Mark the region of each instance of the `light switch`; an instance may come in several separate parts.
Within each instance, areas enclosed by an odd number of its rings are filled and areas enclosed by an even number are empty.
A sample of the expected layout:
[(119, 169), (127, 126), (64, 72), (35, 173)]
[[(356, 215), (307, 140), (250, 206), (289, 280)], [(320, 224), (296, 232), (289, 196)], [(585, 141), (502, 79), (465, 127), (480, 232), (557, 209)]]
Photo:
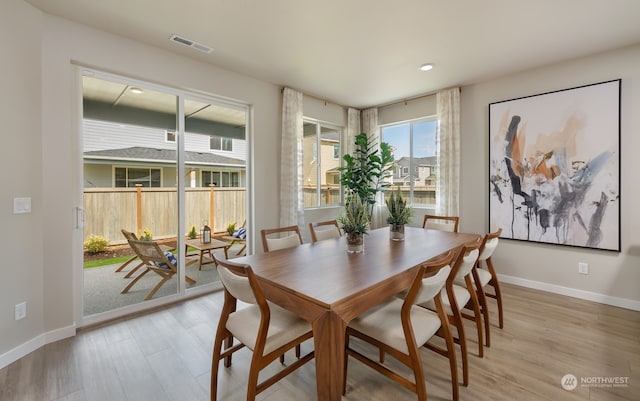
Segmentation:
[(29, 197), (25, 197), (21, 198), (14, 198), (14, 211), (13, 209), (14, 214), (18, 214), (29, 213), (31, 212), (31, 198)]

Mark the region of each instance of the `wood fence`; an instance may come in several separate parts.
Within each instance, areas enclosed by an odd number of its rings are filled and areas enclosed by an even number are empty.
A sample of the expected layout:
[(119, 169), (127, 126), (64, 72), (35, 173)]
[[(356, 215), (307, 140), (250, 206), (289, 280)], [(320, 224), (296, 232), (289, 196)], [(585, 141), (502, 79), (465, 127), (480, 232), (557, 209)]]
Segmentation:
[[(99, 235), (108, 239), (111, 244), (125, 243), (120, 230), (125, 229), (139, 234), (144, 229), (149, 229), (156, 239), (175, 237), (178, 233), (177, 224), (178, 209), (176, 188), (85, 188), (84, 193), (84, 205), (85, 213), (84, 236), (85, 240), (89, 235)], [(246, 200), (246, 188), (185, 188), (185, 226), (182, 231), (185, 235), (194, 225), (198, 233), (206, 222), (214, 232), (224, 231), (229, 223), (234, 223), (238, 226), (245, 222)]]

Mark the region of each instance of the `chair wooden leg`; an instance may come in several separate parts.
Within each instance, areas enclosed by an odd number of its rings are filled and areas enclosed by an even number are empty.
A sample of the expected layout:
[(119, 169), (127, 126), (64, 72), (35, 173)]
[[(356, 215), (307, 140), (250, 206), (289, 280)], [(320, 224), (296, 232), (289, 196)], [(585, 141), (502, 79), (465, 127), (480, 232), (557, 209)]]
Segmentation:
[(120, 265), (115, 271), (115, 272), (119, 272), (121, 271), (128, 265), (136, 259), (137, 259), (137, 255), (134, 255)]
[(499, 283), (491, 258), (488, 258), (486, 262), (488, 269), (491, 274), (492, 278), (489, 284), (494, 288), (495, 298), (497, 302), (498, 307), (499, 319), (499, 328), (503, 329), (504, 325), (503, 308), (501, 292)]
[(151, 270), (149, 268), (145, 268), (147, 269), (141, 273), (132, 280), (121, 292), (122, 294), (127, 293), (132, 286), (138, 281), (147, 273)]
[(490, 324), (488, 306), (487, 297), (481, 284), (479, 276), (476, 270), (480, 266), (478, 261), (477, 264), (473, 271), (474, 285), (476, 290), (476, 294), (478, 301), (480, 305), (481, 314), (484, 321), (485, 333), (485, 346), (490, 347)]
[[(349, 341), (350, 337), (348, 333), (348, 327), (347, 329), (347, 333), (345, 337), (344, 359), (343, 368), (344, 366), (343, 373), (343, 389), (342, 394), (345, 395), (346, 393), (347, 370), (348, 360), (348, 355), (347, 350), (349, 347)], [(382, 353), (382, 349), (380, 352)]]
[(478, 291), (479, 296), (478, 299), (480, 303), (482, 317), (484, 321), (485, 333), (485, 345), (490, 348), (490, 321), (489, 316), (490, 318), (488, 307), (487, 297), (485, 296), (484, 289), (481, 287)]
[[(220, 361), (221, 350), (223, 339), (221, 335), (216, 335), (214, 342), (213, 351), (211, 371), (210, 388), (210, 401), (217, 401), (217, 393), (218, 373)], [(226, 358), (225, 361), (226, 364)]]
[(144, 298), (144, 300), (148, 300), (152, 298), (155, 294), (173, 275), (174, 274), (169, 274), (165, 276), (152, 288), (152, 289)]
[(135, 272), (139, 270), (139, 268), (143, 266), (144, 264), (145, 263), (141, 262), (128, 272), (124, 277), (125, 278), (130, 278), (133, 274), (134, 276)]
[(452, 387), (452, 391), (453, 401), (459, 401), (459, 389), (457, 369), (457, 365), (455, 345), (453, 339), (450, 328), (448, 322), (444, 321), (442, 327), (442, 331), (446, 346), (447, 352), (447, 357), (449, 358), (450, 368)]
[(476, 292), (472, 290), (471, 297), (471, 301), (474, 314), (474, 319), (476, 327), (477, 332), (478, 350), (478, 356), (482, 358), (483, 356), (483, 347), (484, 339), (482, 325), (482, 317), (480, 311), (479, 302), (476, 296)]
[(460, 311), (454, 312), (454, 316), (450, 320), (456, 328), (457, 334), (457, 343), (459, 344), (461, 351), (462, 362), (463, 372), (463, 385), (468, 387), (469, 381), (468, 356), (466, 341), (466, 337), (462, 320), (462, 317)]

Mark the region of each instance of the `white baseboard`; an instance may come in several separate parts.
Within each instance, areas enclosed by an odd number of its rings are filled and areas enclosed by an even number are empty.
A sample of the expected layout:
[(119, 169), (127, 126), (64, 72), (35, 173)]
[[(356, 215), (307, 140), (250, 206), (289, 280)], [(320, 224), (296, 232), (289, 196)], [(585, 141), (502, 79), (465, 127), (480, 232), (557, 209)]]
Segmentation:
[(600, 303), (636, 311), (640, 311), (640, 301), (617, 297), (581, 290), (547, 283), (503, 275), (498, 275), (500, 282), (507, 283), (557, 294)]
[(1, 369), (34, 351), (47, 344), (69, 337), (76, 335), (76, 324), (58, 329), (42, 334), (1, 355), (0, 356), (0, 369)]

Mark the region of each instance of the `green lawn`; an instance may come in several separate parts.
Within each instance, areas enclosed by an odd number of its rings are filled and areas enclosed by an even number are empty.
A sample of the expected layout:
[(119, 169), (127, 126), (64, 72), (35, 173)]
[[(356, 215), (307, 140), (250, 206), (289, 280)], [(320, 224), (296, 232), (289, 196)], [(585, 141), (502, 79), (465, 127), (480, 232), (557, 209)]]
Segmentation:
[[(107, 265), (122, 263), (131, 257), (129, 256), (121, 256), (123, 257), (118, 257), (89, 261), (85, 261), (83, 265), (84, 269), (90, 268), (99, 267)], [(188, 252), (192, 252), (196, 250), (190, 247), (189, 247)], [(175, 251), (172, 252), (175, 254)]]
[(123, 262), (130, 258), (130, 256), (121, 256), (123, 257), (119, 257), (104, 259), (88, 261), (85, 261), (83, 265), (84, 269), (89, 268), (99, 267), (107, 265), (122, 263)]

